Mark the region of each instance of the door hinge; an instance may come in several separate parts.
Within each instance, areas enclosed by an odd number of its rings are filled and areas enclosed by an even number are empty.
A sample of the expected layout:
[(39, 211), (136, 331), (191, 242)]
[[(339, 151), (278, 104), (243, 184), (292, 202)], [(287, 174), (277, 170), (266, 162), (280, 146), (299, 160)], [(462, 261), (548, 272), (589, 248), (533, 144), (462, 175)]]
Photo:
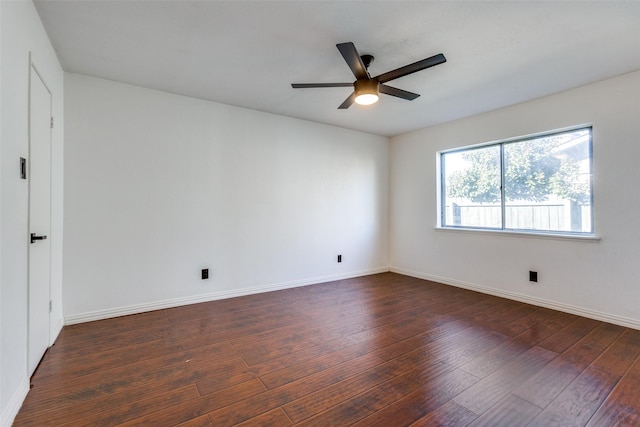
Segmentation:
[(52, 310), (52, 300), (50, 300), (49, 303), (49, 311), (51, 314)]
[(54, 118), (55, 117), (51, 116), (50, 124), (50, 128), (53, 129), (54, 127)]
[(27, 178), (27, 163), (25, 158), (21, 157), (20, 158), (20, 178), (26, 180)]

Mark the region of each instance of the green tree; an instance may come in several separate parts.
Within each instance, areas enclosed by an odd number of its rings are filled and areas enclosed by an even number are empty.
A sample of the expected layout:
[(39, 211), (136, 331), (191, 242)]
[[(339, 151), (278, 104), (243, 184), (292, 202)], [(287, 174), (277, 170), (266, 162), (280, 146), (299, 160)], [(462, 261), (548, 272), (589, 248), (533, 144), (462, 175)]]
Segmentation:
[[(578, 202), (586, 202), (589, 198), (589, 183), (580, 178), (580, 169), (579, 160), (563, 154), (557, 149), (568, 141), (565, 134), (520, 142), (504, 144), (505, 180), (505, 193), (509, 201), (523, 200), (540, 202), (552, 195)], [(500, 150), (498, 145), (466, 151), (461, 154), (463, 160), (467, 162), (468, 167), (453, 173), (448, 180), (447, 193), (449, 197), (461, 197), (477, 203), (496, 203), (500, 201)]]
[(482, 148), (466, 151), (461, 154), (462, 159), (470, 165), (467, 169), (454, 172), (448, 180), (447, 185), (447, 192), (449, 197), (459, 197), (468, 199), (474, 202), (493, 203), (500, 201), (500, 152), (497, 146)]

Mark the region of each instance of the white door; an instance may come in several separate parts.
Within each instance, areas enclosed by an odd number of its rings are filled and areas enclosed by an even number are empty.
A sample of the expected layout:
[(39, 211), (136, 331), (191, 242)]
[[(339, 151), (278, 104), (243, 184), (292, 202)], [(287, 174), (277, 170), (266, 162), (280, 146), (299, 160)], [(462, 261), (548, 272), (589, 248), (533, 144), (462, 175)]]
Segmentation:
[(51, 94), (33, 65), (30, 70), (29, 163), (29, 236), (28, 331), (28, 362), (29, 376), (32, 375), (49, 345), (50, 317), (50, 223), (51, 197), (51, 117), (52, 99)]

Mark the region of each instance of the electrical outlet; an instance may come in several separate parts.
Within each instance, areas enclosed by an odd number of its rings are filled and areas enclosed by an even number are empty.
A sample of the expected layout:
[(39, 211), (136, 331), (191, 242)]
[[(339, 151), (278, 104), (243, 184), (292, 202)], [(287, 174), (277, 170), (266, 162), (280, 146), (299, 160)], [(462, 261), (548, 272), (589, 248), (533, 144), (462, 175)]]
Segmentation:
[(538, 273), (535, 271), (529, 271), (529, 281), (532, 282), (538, 282)]
[(201, 272), (201, 279), (204, 280), (209, 278), (209, 269), (202, 269)]
[(342, 262), (342, 255), (337, 255), (337, 262), (340, 263)]

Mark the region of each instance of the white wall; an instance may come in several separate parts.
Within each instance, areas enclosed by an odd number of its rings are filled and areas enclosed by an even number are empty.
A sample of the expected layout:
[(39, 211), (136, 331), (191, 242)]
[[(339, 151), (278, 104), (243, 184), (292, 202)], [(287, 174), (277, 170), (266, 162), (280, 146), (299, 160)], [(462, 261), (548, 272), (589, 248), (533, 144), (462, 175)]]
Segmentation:
[[(416, 276), (505, 296), (630, 326), (640, 328), (640, 271), (636, 267), (640, 254), (640, 202), (637, 185), (640, 181), (640, 115), (640, 71), (518, 105), (392, 138), (390, 152), (390, 257), (392, 270)], [(436, 159), (438, 151), (581, 124), (593, 124), (593, 151), (595, 231), (602, 241), (590, 242), (519, 237), (490, 234), (435, 230), (437, 213)], [(533, 285), (527, 281), (530, 269), (538, 271), (539, 282)]]
[[(174, 305), (310, 283), (388, 270), (388, 138), (194, 99), (78, 75), (65, 74), (65, 223), (64, 296), (65, 318), (68, 323)], [(211, 279), (200, 280), (200, 269), (209, 267)], [(336, 254), (343, 254), (343, 264), (336, 263)]]
[(62, 279), (62, 224), (63, 92), (63, 72), (31, 1), (0, 2), (1, 78), (1, 122), (0, 169), (1, 205), (0, 228), (1, 242), (0, 299), (0, 395), (1, 425), (9, 425), (15, 416), (28, 390), (27, 361), (27, 320), (28, 182), (19, 178), (19, 157), (28, 158), (28, 109), (29, 53), (53, 94), (53, 113), (58, 121), (52, 137), (52, 226), (51, 230), (52, 270), (51, 290), (54, 310), (51, 316), (51, 341), (55, 339), (62, 325), (61, 287)]

